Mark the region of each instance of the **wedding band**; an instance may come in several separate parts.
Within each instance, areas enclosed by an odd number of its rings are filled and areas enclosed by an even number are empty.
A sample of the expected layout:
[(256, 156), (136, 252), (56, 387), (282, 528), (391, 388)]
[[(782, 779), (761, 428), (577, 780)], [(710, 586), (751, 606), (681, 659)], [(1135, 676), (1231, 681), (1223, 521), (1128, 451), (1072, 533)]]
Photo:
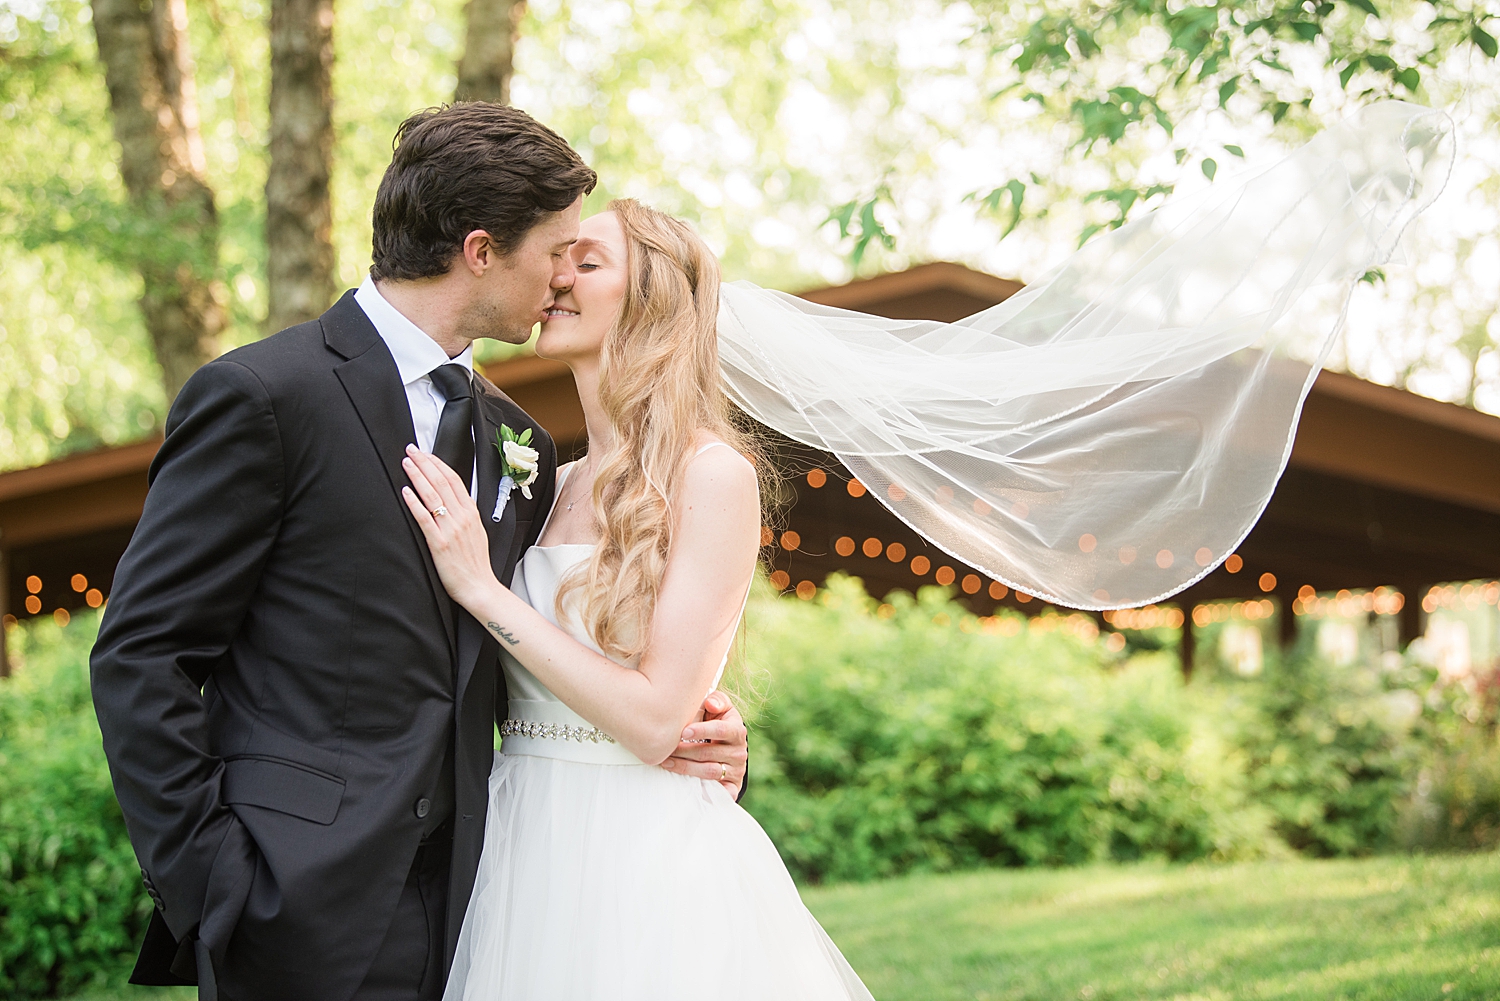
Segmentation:
[(728, 771), (727, 764), (721, 762), (721, 773), (720, 780), (721, 782), (726, 780)]
[(445, 516), (448, 512), (446, 506), (441, 506), (436, 509), (432, 510), (431, 514), (435, 516)]

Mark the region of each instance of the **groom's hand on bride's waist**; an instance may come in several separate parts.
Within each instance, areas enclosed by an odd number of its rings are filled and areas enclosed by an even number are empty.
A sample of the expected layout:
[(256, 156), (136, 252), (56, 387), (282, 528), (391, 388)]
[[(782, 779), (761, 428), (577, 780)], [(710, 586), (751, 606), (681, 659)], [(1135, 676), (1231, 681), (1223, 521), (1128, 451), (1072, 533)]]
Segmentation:
[(660, 765), (673, 772), (720, 782), (732, 795), (738, 796), (745, 777), (748, 758), (747, 731), (739, 712), (724, 693), (716, 691), (709, 694), (703, 704), (702, 719), (687, 725), (676, 751)]

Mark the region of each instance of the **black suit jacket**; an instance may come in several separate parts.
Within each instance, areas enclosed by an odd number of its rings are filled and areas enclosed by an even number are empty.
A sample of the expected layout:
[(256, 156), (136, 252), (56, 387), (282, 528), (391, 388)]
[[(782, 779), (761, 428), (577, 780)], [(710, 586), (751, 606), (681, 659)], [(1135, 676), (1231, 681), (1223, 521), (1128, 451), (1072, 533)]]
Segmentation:
[[(496, 715), (507, 705), (495, 639), (466, 613), (454, 615), (419, 530), (401, 499), (403, 449), (416, 438), (395, 361), (350, 292), (321, 317), (208, 363), (191, 378), (172, 407), (141, 522), (119, 566), (91, 664), (94, 697), (114, 784), (156, 911), (136, 972), (136, 982), (194, 982), (194, 954), (211, 956), (219, 984), (245, 996), (341, 1001), (358, 988), (389, 924), (423, 828), (416, 804), (431, 797), (452, 740), (456, 803), (448, 939), (450, 961), (480, 857)], [(494, 387), (479, 379), (475, 421), (479, 501), (498, 577), (508, 583), (521, 552), (534, 541), (552, 501), (556, 455), (548, 434)], [(492, 522), (501, 462), (492, 442), (502, 421), (518, 432), (531, 427), (542, 466), (531, 501), (516, 489), (500, 523)]]

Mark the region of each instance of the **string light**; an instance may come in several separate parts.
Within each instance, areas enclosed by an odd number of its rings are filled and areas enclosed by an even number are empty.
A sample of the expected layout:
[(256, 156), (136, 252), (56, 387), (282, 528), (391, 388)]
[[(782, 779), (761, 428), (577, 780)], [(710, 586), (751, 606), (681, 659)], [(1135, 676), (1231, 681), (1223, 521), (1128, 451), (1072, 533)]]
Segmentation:
[(912, 572), (918, 576), (922, 576), (926, 574), (930, 568), (930, 562), (928, 558), (922, 555), (918, 555), (911, 560), (910, 567)]
[(1206, 547), (1200, 547), (1195, 554), (1195, 561), (1199, 567), (1206, 567), (1212, 562), (1213, 556), (1212, 551)]
[(97, 589), (89, 589), (85, 595), (85, 601), (88, 607), (98, 609), (103, 603), (103, 594)]
[(834, 547), (836, 553), (842, 557), (847, 557), (852, 555), (855, 549), (855, 544), (853, 538), (846, 536), (838, 538), (835, 542)]
[(38, 576), (33, 575), (26, 577), (26, 587), (29, 594), (37, 594), (42, 590), (43, 584), (41, 580)]
[(1395, 615), (1404, 608), (1406, 597), (1393, 588), (1380, 587), (1370, 592), (1356, 594), (1348, 590), (1341, 590), (1329, 598), (1319, 598), (1310, 586), (1304, 585), (1292, 605), (1293, 613), (1321, 618), (1331, 616), (1347, 618), (1372, 613), (1383, 615)]
[(1032, 601), (1032, 596), (1025, 592), (1017, 590), (1015, 593), (1016, 600), (1020, 603), (1025, 604)]
[(1243, 567), (1243, 559), (1237, 554), (1232, 554), (1226, 558), (1224, 565), (1225, 569), (1231, 574), (1238, 573)]
[(79, 593), (84, 593), (88, 588), (88, 581), (85, 575), (79, 574), (74, 574), (70, 580), (70, 584), (74, 592)]
[(53, 615), (54, 622), (61, 627), (66, 627), (70, 622), (71, 616), (66, 608), (60, 607), (54, 610)]
[(892, 483), (887, 488), (887, 494), (891, 501), (898, 503), (905, 500), (907, 496), (905, 489), (896, 484)]
[(800, 545), (800, 534), (793, 530), (787, 530), (781, 535), (780, 544), (783, 549), (789, 551), (796, 550)]
[(975, 594), (980, 590), (982, 582), (980, 578), (974, 574), (968, 574), (963, 578), (961, 586), (963, 591), (967, 594)]
[(1430, 588), (1422, 600), (1422, 606), (1425, 611), (1431, 612), (1441, 608), (1459, 608), (1476, 609), (1482, 605), (1500, 605), (1500, 581), (1488, 581), (1459, 586), (1451, 585), (1441, 585)]
[(1094, 535), (1086, 533), (1081, 535), (1078, 541), (1078, 547), (1080, 551), (1086, 554), (1093, 552), (1097, 545), (1097, 541)]
[(973, 501), (972, 508), (977, 516), (984, 517), (990, 514), (992, 510), (991, 505), (982, 498), (977, 498)]
[(773, 530), (768, 526), (762, 526), (760, 533), (760, 545), (764, 547), (772, 545), (775, 538)]
[(865, 540), (862, 547), (862, 551), (865, 556), (872, 559), (878, 557), (881, 553), (883, 549), (883, 545), (880, 540), (872, 537)]
[(899, 542), (895, 542), (886, 547), (886, 555), (889, 560), (894, 563), (900, 563), (905, 559), (906, 553), (906, 547)]
[(1180, 628), (1185, 620), (1184, 612), (1177, 608), (1165, 607), (1152, 604), (1139, 608), (1107, 610), (1102, 613), (1105, 622), (1118, 629), (1139, 630), (1157, 628)]
[(1156, 556), (1156, 563), (1160, 569), (1168, 569), (1173, 565), (1174, 557), (1171, 551), (1166, 549), (1161, 549)]
[(862, 482), (857, 479), (850, 479), (846, 486), (846, 490), (851, 497), (858, 498), (864, 496), (866, 489)]
[(827, 481), (827, 475), (825, 471), (819, 468), (814, 468), (809, 470), (806, 476), (807, 481), (810, 486), (815, 489), (823, 487)]
[(1008, 587), (1004, 584), (998, 581), (993, 581), (989, 584), (988, 593), (991, 598), (997, 600), (1001, 600), (1005, 598), (1009, 591)]
[(25, 607), (28, 613), (34, 615), (40, 613), (42, 607), (40, 599), (33, 593), (25, 599)]
[(949, 486), (944, 484), (937, 487), (935, 493), (935, 497), (939, 504), (945, 505), (951, 503), (954, 499), (954, 490)]
[(1122, 564), (1127, 565), (1133, 563), (1137, 555), (1137, 551), (1135, 547), (1131, 546), (1122, 546), (1119, 551), (1118, 558)]
[(1275, 575), (1269, 572), (1265, 572), (1259, 578), (1258, 585), (1262, 591), (1267, 593), (1271, 592), (1276, 588), (1277, 582)]
[(1024, 520), (1029, 516), (1029, 507), (1024, 501), (1018, 500), (1012, 504), (1011, 512), (1014, 517)]
[(777, 570), (770, 574), (769, 581), (777, 590), (782, 591), (786, 590), (790, 582), (789, 576), (785, 571)]
[(796, 588), (796, 594), (799, 599), (806, 600), (810, 600), (815, 596), (817, 589), (816, 585), (810, 580), (804, 580), (799, 582)]
[(1193, 608), (1192, 618), (1195, 625), (1202, 626), (1232, 620), (1258, 621), (1271, 618), (1274, 614), (1274, 604), (1269, 598), (1232, 603), (1217, 603), (1197, 605)]
[(938, 584), (942, 586), (947, 586), (953, 583), (956, 577), (955, 571), (950, 566), (944, 566), (939, 568), (935, 575), (935, 579)]

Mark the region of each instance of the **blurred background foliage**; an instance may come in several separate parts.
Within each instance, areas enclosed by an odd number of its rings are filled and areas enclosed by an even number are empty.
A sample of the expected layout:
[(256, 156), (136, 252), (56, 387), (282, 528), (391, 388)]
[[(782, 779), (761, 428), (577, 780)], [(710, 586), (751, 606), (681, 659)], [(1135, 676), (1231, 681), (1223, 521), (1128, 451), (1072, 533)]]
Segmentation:
[[(1384, 851), (1477, 850), (1500, 845), (1500, 763), (1494, 693), (1446, 680), (1416, 657), (1361, 656), (1344, 664), (1320, 653), (1314, 629), (1249, 677), (1206, 658), (1188, 686), (1171, 652), (1118, 649), (1087, 615), (975, 618), (937, 587), (875, 603), (852, 578), (833, 577), (813, 601), (781, 598), (763, 581), (750, 603), (738, 697), (752, 712), (752, 781), (745, 802), (802, 883), (861, 881), (907, 873), (1151, 859), (1184, 861), (1367, 855)], [(150, 908), (111, 788), (88, 692), (87, 655), (97, 629), (97, 613), (86, 613), (64, 627), (40, 617), (11, 633), (15, 676), (0, 680), (0, 995), (18, 998), (65, 996), (87, 987), (122, 981)]]
[[(1494, 0), (1356, 0), (1178, 5), (1152, 0), (1118, 2), (933, 0), (898, 5), (876, 0), (533, 0), (519, 23), (511, 101), (559, 129), (602, 173), (590, 210), (621, 194), (640, 198), (695, 221), (724, 260), (726, 275), (794, 289), (943, 257), (1029, 281), (1087, 236), (1151, 208), (1170, 192), (1261, 161), (1364, 102), (1391, 94), (1453, 109), (1468, 158), (1405, 269), (1383, 288), (1362, 290), (1347, 346), (1334, 362), (1371, 378), (1500, 412), (1496, 311), (1500, 303), (1500, 156)], [(168, 401), (136, 304), (143, 288), (132, 263), (166, 252), (156, 220), (134, 218), (124, 191), (88, 4), (77, 0), (2, 0), (0, 21), (0, 469), (29, 465), (75, 450), (144, 436), (160, 427)], [(339, 0), (333, 34), (333, 239), (338, 286), (356, 285), (368, 264), (369, 208), (397, 123), (414, 109), (452, 100), (466, 22), (462, 0)], [(221, 226), (214, 289), (228, 310), (225, 349), (266, 334), (265, 184), (268, 170), (269, 0), (195, 0), (185, 6), (207, 168)], [(508, 350), (487, 341), (486, 359)]]
[(751, 787), (745, 805), (767, 829), (799, 881), (864, 880), (915, 871), (1153, 859), (1227, 860), (1299, 853), (1315, 857), (1363, 855), (1386, 850), (1477, 849), (1500, 845), (1494, 692), (1447, 682), (1419, 656), (1363, 657), (1339, 664), (1319, 652), (1315, 624), (1308, 621), (1290, 650), (1268, 650), (1262, 668), (1249, 677), (1207, 656), (1186, 686), (1175, 653), (1110, 645), (1086, 614), (975, 618), (934, 587), (876, 604), (855, 580), (835, 576), (813, 601), (758, 599), (749, 622), (747, 684), (764, 692), (755, 720)]

